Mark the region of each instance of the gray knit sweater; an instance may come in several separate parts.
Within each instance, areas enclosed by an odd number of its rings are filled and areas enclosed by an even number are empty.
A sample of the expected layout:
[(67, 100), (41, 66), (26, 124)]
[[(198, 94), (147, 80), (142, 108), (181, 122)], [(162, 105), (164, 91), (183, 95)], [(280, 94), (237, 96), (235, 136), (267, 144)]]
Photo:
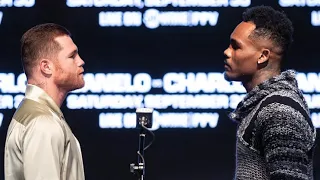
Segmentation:
[(278, 76), (272, 78), (262, 83), (249, 92), (245, 97), (238, 105), (234, 112), (230, 113), (229, 117), (239, 123), (237, 132), (236, 169), (235, 180), (313, 180), (313, 155), (316, 133), (311, 121), (308, 108), (301, 92), (298, 88), (297, 82), (295, 78), (295, 71), (289, 70), (283, 72)]

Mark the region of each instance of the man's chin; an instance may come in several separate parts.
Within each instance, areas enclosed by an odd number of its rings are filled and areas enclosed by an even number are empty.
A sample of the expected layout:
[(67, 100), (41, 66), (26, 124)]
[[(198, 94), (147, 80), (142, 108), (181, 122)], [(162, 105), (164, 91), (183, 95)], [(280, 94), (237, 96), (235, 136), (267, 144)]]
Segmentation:
[(85, 82), (84, 81), (80, 83), (79, 84), (77, 87), (77, 89), (80, 89), (84, 87), (85, 86)]
[(239, 81), (239, 79), (238, 78), (231, 75), (230, 72), (225, 71), (224, 74), (224, 79), (227, 81)]
[(228, 73), (228, 72), (225, 71), (224, 74), (224, 79), (227, 81), (232, 81), (232, 79)]
[(73, 86), (70, 90), (71, 91), (77, 90), (83, 88), (85, 84), (84, 82), (81, 82)]

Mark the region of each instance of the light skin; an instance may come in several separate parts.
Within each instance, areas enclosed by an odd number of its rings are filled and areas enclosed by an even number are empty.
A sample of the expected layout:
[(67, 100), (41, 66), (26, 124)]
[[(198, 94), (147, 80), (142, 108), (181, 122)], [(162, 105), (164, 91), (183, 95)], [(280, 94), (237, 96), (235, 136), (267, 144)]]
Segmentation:
[(272, 41), (266, 38), (261, 38), (257, 39), (250, 36), (256, 27), (254, 23), (250, 22), (241, 22), (233, 31), (230, 37), (230, 44), (228, 48), (224, 51), (226, 57), (225, 62), (225, 79), (231, 81), (241, 81), (247, 92), (249, 92), (256, 86), (264, 81), (273, 77), (280, 74), (280, 66), (281, 56), (278, 49), (273, 45)]
[(69, 92), (83, 87), (85, 83), (83, 77), (84, 67), (83, 69), (84, 62), (79, 55), (77, 47), (69, 36), (65, 35), (54, 38), (56, 42), (58, 42), (62, 49), (55, 55), (40, 59), (37, 65), (33, 68), (32, 75), (28, 80), (28, 84), (36, 85), (42, 88), (55, 102), (60, 108), (66, 97)]

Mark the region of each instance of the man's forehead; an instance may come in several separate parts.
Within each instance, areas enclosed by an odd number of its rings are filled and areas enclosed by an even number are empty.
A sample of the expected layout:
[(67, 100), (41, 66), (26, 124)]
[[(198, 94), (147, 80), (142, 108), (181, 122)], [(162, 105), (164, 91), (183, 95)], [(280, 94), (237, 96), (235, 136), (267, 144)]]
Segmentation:
[(75, 49), (77, 48), (73, 41), (70, 37), (70, 36), (65, 35), (63, 36), (59, 36), (55, 38), (55, 41), (58, 42), (62, 49), (66, 49), (64, 48), (71, 49)]
[(254, 23), (250, 22), (240, 22), (242, 23), (238, 24), (234, 30), (231, 35), (231, 39), (247, 39), (250, 35), (251, 33), (255, 28), (256, 27)]

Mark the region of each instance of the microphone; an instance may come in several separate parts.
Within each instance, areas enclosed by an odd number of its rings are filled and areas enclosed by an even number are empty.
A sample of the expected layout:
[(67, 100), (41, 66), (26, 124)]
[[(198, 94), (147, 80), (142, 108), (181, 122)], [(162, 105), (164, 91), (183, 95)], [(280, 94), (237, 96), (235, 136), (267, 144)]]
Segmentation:
[[(138, 157), (137, 164), (132, 163), (131, 165), (130, 163), (130, 171), (138, 177), (138, 180), (144, 180), (145, 174), (145, 166), (144, 151), (149, 147), (150, 147), (153, 142), (155, 138), (155, 136), (151, 130), (147, 129), (152, 127), (152, 121), (153, 109), (151, 108), (137, 108), (136, 111), (136, 129), (140, 129), (139, 138), (139, 150), (137, 151)], [(149, 143), (149, 145), (145, 147), (145, 142), (146, 134), (147, 132), (151, 134), (153, 136), (153, 140)]]
[(140, 108), (136, 109), (136, 127), (141, 128), (143, 126), (145, 126), (147, 128), (151, 128), (152, 126), (152, 117), (153, 109), (151, 108)]

